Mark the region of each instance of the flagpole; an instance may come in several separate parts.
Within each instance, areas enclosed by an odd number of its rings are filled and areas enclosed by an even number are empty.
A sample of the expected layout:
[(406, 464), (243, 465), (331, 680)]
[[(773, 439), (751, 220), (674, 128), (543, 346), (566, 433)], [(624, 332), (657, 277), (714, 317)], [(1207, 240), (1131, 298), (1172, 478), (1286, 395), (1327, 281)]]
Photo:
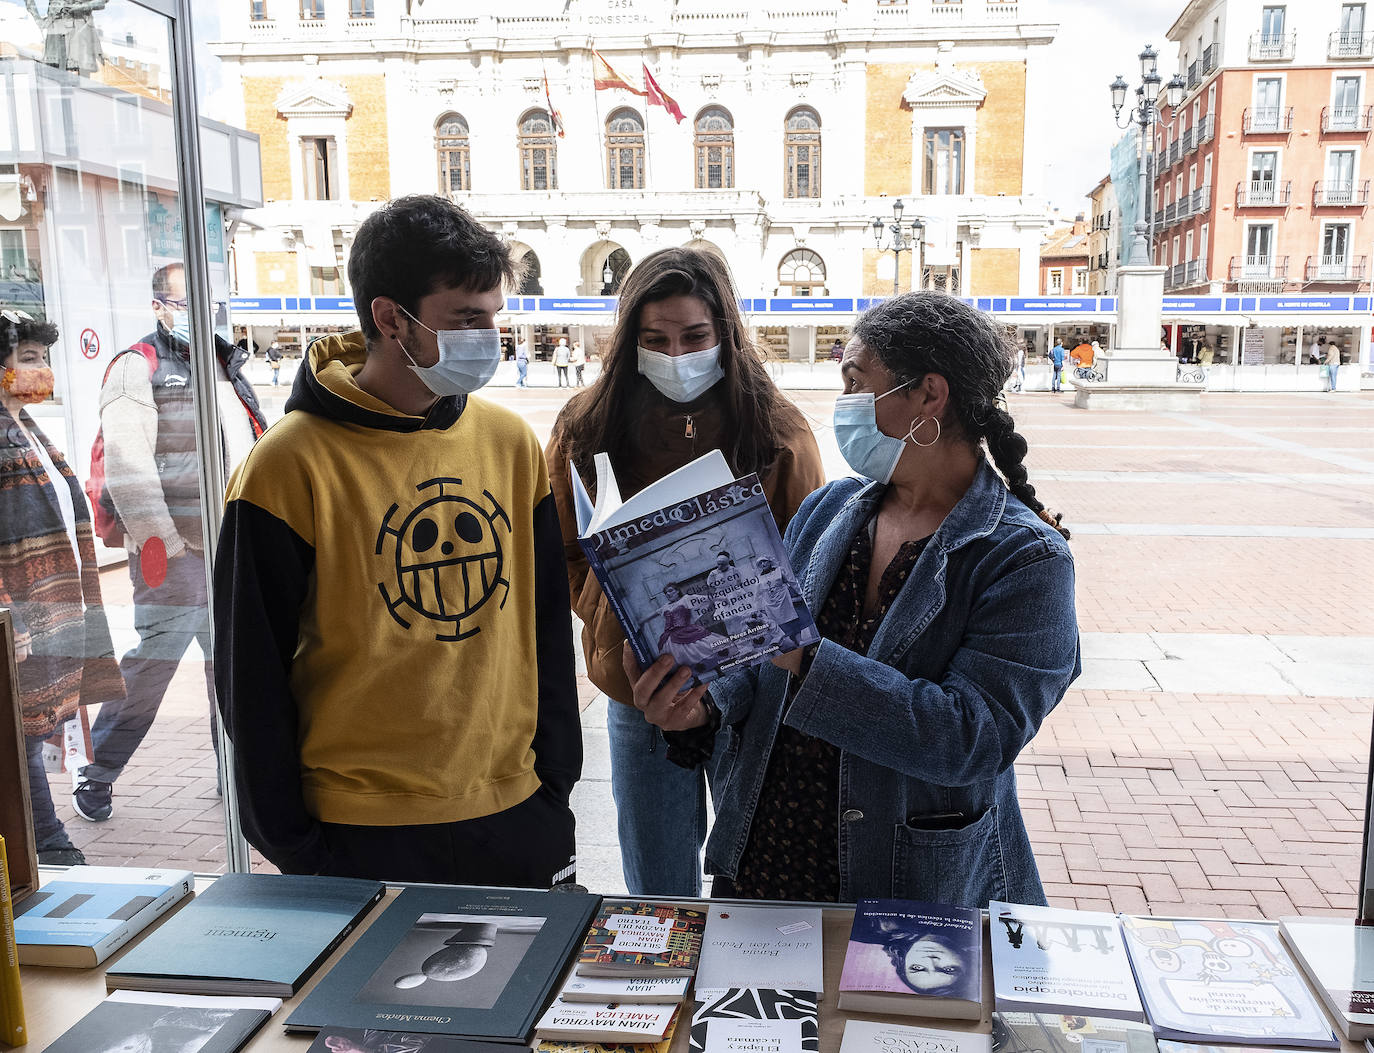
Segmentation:
[[(646, 190), (652, 185), (653, 181), (651, 161), (650, 140), (649, 113), (652, 108), (650, 101), (647, 82), (644, 86), (645, 90), (642, 97), (644, 102), (644, 118), (645, 168), (645, 186)], [(645, 67), (641, 56), (642, 72)]]
[(596, 73), (596, 51), (593, 45), (591, 56), (591, 77), (593, 81), (593, 93), (594, 107), (597, 125), (600, 160), (599, 165), (603, 170), (603, 189), (608, 179), (607, 159), (605, 139), (605, 130), (599, 107), (599, 90), (595, 85)]

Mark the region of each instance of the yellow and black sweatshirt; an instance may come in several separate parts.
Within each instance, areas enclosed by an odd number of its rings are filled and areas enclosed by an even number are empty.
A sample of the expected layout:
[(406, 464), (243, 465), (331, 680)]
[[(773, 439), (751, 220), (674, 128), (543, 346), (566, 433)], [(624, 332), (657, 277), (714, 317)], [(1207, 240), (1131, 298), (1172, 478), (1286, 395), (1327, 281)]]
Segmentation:
[(316, 341), (287, 404), (287, 414), (261, 438), (230, 481), (215, 570), (216, 680), (220, 706), (233, 744), (243, 826), (250, 842), (285, 872), (317, 872), (329, 858), (319, 823), (383, 826), (458, 822), (509, 810), (545, 784), (565, 800), (581, 771), (582, 751), (562, 537), (542, 451), (530, 428), (515, 414), (475, 397), (440, 398), (423, 418), (402, 414), (360, 389), (354, 379), (367, 354), (361, 333)]

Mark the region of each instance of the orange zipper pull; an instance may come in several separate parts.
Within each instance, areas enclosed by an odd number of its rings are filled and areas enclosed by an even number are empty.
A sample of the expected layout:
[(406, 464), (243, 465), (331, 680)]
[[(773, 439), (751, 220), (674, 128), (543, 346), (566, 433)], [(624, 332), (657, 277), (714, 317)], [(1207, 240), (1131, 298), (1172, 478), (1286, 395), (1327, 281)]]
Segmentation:
[(685, 438), (690, 439), (694, 438), (695, 430), (693, 416), (689, 414), (686, 417), (686, 422), (684, 434)]

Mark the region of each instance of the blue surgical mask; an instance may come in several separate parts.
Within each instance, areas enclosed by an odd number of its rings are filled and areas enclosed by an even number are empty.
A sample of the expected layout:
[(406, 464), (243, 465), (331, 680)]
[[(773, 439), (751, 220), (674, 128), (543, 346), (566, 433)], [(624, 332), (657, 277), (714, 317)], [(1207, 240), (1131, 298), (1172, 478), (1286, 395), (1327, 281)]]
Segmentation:
[(169, 330), (175, 339), (189, 344), (190, 340), (189, 311), (171, 309), (172, 324)]
[(725, 376), (720, 363), (720, 344), (713, 347), (702, 351), (673, 356), (638, 347), (638, 372), (646, 377), (655, 388), (668, 399), (680, 403), (692, 402)]
[(479, 389), (489, 382), (497, 369), (501, 354), (499, 330), (495, 329), (434, 330), (405, 312), (417, 324), (436, 335), (440, 358), (433, 366), (420, 367), (404, 345), (399, 345), (411, 363), (410, 368), (433, 393), (442, 397), (468, 394)]
[(864, 393), (837, 396), (832, 423), (842, 457), (857, 474), (883, 484), (888, 483), (906, 446), (905, 440), (886, 435), (879, 430), (876, 421), (876, 401), (907, 386), (910, 381), (879, 395)]

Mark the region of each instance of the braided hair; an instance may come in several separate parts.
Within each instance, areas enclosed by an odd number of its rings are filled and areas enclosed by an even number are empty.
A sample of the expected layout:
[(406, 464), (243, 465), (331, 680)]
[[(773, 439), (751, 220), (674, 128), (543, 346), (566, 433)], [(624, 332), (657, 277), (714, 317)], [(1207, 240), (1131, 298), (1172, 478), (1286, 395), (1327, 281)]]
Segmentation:
[(870, 308), (858, 319), (852, 333), (899, 382), (915, 383), (931, 372), (942, 376), (948, 384), (952, 419), (942, 422), (947, 430), (954, 430), (975, 447), (985, 443), (994, 465), (1006, 481), (1010, 492), (1067, 539), (1070, 533), (1060, 525), (1061, 515), (1046, 510), (1029, 481), (1024, 461), (1028, 448), (1025, 438), (1015, 430), (1014, 418), (999, 404), (999, 396), (1015, 362), (1015, 350), (1008, 336), (990, 317), (956, 298), (942, 293), (923, 291), (899, 295)]

